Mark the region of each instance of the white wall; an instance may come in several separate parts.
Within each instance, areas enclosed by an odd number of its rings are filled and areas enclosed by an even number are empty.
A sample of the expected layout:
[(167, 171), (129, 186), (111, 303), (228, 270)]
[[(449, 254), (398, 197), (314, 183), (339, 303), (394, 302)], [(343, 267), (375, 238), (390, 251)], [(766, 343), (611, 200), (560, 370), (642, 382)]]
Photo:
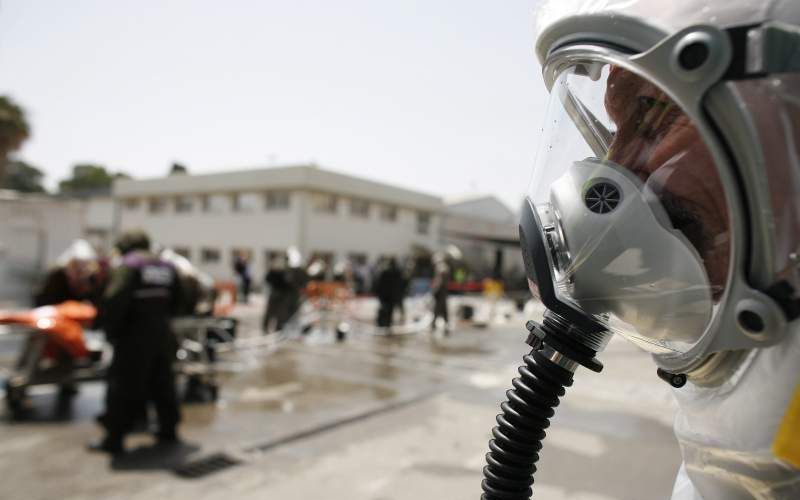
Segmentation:
[(86, 200), (85, 225), (88, 228), (111, 228), (113, 224), (114, 212), (114, 200), (110, 197), (94, 197)]
[(114, 213), (114, 199), (110, 197), (96, 197), (90, 198), (85, 201), (85, 213), (84, 228), (87, 239), (100, 250), (106, 252), (110, 251), (113, 245)]
[(337, 214), (315, 213), (310, 203), (307, 207), (306, 244), (307, 253), (312, 253), (316, 251), (333, 252), (337, 261), (346, 259), (347, 255), (354, 252), (365, 253), (370, 261), (384, 255), (405, 256), (409, 254), (413, 245), (418, 245), (435, 251), (439, 246), (439, 214), (433, 214), (429, 230), (425, 235), (417, 233), (417, 211), (409, 208), (398, 208), (397, 219), (392, 222), (380, 220), (378, 203), (370, 203), (369, 218), (362, 218), (351, 215), (349, 200), (340, 198)]
[[(149, 214), (146, 202), (140, 202), (136, 211), (120, 206), (120, 230), (140, 228), (148, 232), (153, 242), (172, 247), (188, 247), (191, 251), (191, 261), (217, 279), (231, 279), (233, 275), (231, 253), (233, 249), (247, 248), (253, 252), (251, 264), (254, 278), (260, 280), (265, 269), (264, 254), (265, 250), (282, 250), (298, 243), (298, 201), (292, 192), (289, 210), (259, 211), (249, 213), (233, 212), (229, 209), (219, 213), (201, 211), (199, 198), (196, 198), (192, 211), (187, 213), (176, 213), (171, 198), (165, 213)], [(214, 265), (201, 262), (201, 249), (205, 247), (217, 249), (221, 252), (221, 260)]]
[(27, 196), (14, 193), (0, 196), (0, 301), (27, 305), (35, 287), (39, 282), (43, 273), (74, 240), (83, 237), (85, 211), (83, 202), (71, 200), (64, 200), (42, 196)]

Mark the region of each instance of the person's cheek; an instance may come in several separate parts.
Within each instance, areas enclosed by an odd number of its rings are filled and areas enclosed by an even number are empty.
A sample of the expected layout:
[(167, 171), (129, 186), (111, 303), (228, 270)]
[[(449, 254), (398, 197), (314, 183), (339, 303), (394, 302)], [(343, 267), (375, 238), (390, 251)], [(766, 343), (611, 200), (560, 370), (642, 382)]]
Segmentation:
[(649, 172), (647, 168), (648, 160), (652, 146), (646, 139), (638, 135), (629, 128), (619, 130), (609, 150), (608, 160), (609, 160), (639, 176), (642, 181), (645, 181)]
[[(613, 123), (617, 125), (618, 130), (627, 127), (633, 126), (636, 118), (637, 111), (632, 100), (624, 97), (623, 91), (616, 90), (613, 92), (607, 93), (604, 104), (609, 117)], [(632, 96), (637, 90), (631, 88), (627, 93)]]
[(610, 90), (606, 95), (604, 102), (605, 109), (611, 120), (616, 124), (624, 123), (625, 117), (622, 112), (623, 110), (620, 106), (620, 100), (616, 97), (619, 93)]
[(647, 170), (654, 174), (663, 186), (674, 195), (702, 208), (705, 216), (714, 223), (714, 229), (720, 230), (719, 223), (726, 220), (726, 207), (723, 189), (715, 165), (713, 158), (696, 129), (691, 126), (672, 127), (669, 133), (661, 137), (652, 151)]
[(730, 252), (729, 227), (724, 192), (712, 157), (696, 130), (692, 127), (681, 127), (673, 130), (662, 138), (654, 150), (648, 167), (653, 173), (650, 181), (654, 187), (679, 200), (682, 206), (696, 215), (702, 226), (702, 237), (700, 241), (692, 241), (703, 259), (711, 283), (715, 288), (715, 298), (719, 295), (725, 282), (728, 270)]

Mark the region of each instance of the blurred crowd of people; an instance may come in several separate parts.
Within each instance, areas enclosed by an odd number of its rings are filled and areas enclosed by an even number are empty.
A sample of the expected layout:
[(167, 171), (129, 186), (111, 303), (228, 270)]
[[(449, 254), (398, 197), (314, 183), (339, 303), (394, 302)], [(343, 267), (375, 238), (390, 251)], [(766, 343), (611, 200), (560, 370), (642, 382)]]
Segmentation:
[[(348, 296), (374, 295), (380, 301), (375, 325), (388, 331), (392, 328), (395, 318), (405, 321), (404, 301), (407, 296), (431, 292), (433, 299), (434, 326), (439, 318), (445, 323), (445, 331), (449, 331), (447, 307), (448, 285), (454, 277), (445, 255), (434, 255), (432, 259), (421, 259), (405, 258), (401, 266), (400, 260), (390, 256), (380, 258), (371, 265), (364, 262), (346, 261), (332, 266), (323, 258), (311, 257), (305, 267), (298, 249), (291, 248), (284, 253), (273, 257), (264, 278), (264, 284), (267, 297), (262, 326), (263, 333), (270, 333), (282, 329), (298, 311), (304, 297), (319, 292), (319, 283), (337, 284)], [(240, 289), (245, 295), (251, 283), (242, 277), (249, 276), (249, 267), (245, 258), (237, 256), (234, 267)]]
[[(104, 413), (97, 418), (105, 433), (104, 437), (90, 445), (91, 449), (117, 453), (124, 449), (124, 438), (141, 419), (146, 419), (148, 405), (153, 405), (158, 419), (156, 437), (159, 443), (177, 442), (180, 413), (174, 369), (178, 344), (170, 322), (177, 316), (213, 316), (220, 284), (194, 267), (187, 259), (167, 248), (154, 248), (144, 231), (131, 231), (121, 235), (112, 254), (101, 254), (85, 240), (75, 241), (59, 258), (56, 265), (48, 271), (33, 300), (35, 307), (62, 304), (69, 301), (88, 303), (96, 309), (92, 327), (104, 331), (107, 340), (113, 347), (113, 355), (107, 374), (107, 389)], [(405, 298), (429, 293), (433, 317), (432, 330), (441, 322), (447, 335), (451, 329), (447, 305), (451, 284), (466, 280), (467, 273), (454, 256), (445, 252), (401, 259), (387, 255), (370, 264), (363, 260), (331, 264), (329, 259), (313, 255), (306, 263), (295, 247), (271, 258), (263, 283), (267, 298), (261, 326), (264, 333), (280, 331), (296, 316), (305, 300), (374, 296), (379, 303), (375, 323), (382, 332), (391, 333), (397, 321), (406, 322)], [(238, 299), (246, 303), (253, 287), (248, 254), (235, 254), (232, 270), (235, 276)], [(77, 391), (65, 383), (61, 390)]]

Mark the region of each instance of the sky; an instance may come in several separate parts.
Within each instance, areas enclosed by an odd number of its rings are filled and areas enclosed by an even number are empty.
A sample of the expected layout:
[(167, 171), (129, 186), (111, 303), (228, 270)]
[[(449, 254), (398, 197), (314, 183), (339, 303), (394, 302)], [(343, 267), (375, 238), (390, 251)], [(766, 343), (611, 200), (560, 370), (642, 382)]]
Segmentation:
[(16, 155), (45, 171), (50, 188), (69, 174), (72, 164), (91, 161), (139, 178), (165, 175), (173, 161), (187, 165), (192, 174), (311, 162), (326, 168), (449, 197), (492, 193), (516, 209), (528, 185), (547, 97), (533, 49), (535, 0), (401, 0), (139, 1), (135, 2), (0, 0), (0, 95), (9, 95), (26, 109), (33, 135)]

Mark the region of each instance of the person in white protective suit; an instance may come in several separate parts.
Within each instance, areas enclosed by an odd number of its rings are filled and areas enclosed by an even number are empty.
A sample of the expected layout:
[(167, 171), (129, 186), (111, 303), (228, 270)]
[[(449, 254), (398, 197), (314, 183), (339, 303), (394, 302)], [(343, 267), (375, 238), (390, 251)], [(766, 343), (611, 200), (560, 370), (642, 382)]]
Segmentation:
[(541, 325), (529, 321), (531, 351), (498, 420), (484, 472), (483, 498), (530, 498), (533, 473), (549, 415), (579, 365), (598, 371), (603, 367), (594, 358), (614, 332), (622, 335), (652, 354), (659, 376), (672, 385), (679, 407), (674, 429), (684, 458), (671, 497), (678, 500), (800, 499), (800, 98), (800, 4), (797, 0), (617, 1), (554, 1), (542, 3), (537, 14), (536, 50), (550, 98), (530, 190), (520, 221), (521, 244), (531, 289), (549, 309)]

